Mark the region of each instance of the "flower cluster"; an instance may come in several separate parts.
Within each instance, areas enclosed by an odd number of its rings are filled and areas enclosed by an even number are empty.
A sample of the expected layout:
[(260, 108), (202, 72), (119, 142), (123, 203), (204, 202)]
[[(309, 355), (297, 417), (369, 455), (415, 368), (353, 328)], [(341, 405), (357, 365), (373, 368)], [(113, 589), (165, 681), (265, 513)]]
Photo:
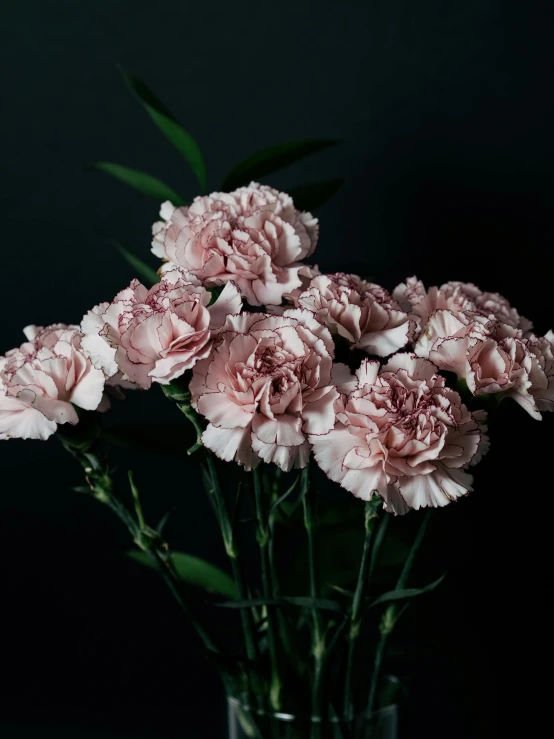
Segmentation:
[[(473, 489), (470, 471), (488, 449), (486, 414), (480, 407), (480, 395), (511, 397), (538, 420), (542, 411), (554, 410), (554, 333), (536, 337), (530, 324), (499, 294), (482, 291), (470, 283), (452, 282), (428, 289), (412, 276), (392, 292), (351, 273), (320, 274), (318, 268), (301, 262), (314, 251), (318, 236), (317, 219), (296, 209), (290, 196), (254, 182), (231, 193), (213, 193), (179, 209), (166, 202), (161, 207), (161, 221), (153, 225), (153, 252), (164, 260), (160, 281), (149, 289), (135, 279), (110, 302), (98, 304), (84, 316), (80, 327), (59, 325), (25, 329), (28, 342), (0, 357), (0, 438), (48, 438), (61, 423), (78, 423), (76, 406), (86, 410), (105, 410), (105, 385), (148, 389), (153, 383), (167, 385), (178, 379), (189, 387), (192, 410), (203, 419), (202, 445), (223, 460), (233, 461), (250, 471), (262, 462), (275, 464), (285, 471), (307, 467), (311, 454), (328, 477), (364, 501), (379, 493), (388, 511), (397, 514), (427, 506), (443, 506)], [(335, 361), (335, 344), (370, 355), (359, 364), (359, 352), (348, 351), (348, 365)], [(243, 300), (262, 311), (243, 311)]]

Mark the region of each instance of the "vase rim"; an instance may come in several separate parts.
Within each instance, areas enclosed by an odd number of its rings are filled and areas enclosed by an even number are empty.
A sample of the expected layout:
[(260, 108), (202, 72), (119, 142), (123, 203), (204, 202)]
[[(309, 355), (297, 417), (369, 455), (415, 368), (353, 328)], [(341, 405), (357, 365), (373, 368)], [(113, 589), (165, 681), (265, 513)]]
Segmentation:
[[(233, 707), (261, 716), (270, 716), (280, 721), (287, 722), (292, 722), (297, 720), (310, 721), (313, 723), (321, 723), (325, 722), (335, 724), (346, 723), (350, 721), (343, 716), (319, 718), (293, 714), (284, 712), (270, 712), (255, 708), (242, 702), (241, 700), (229, 695), (226, 701)], [(398, 707), (396, 702), (372, 711), (371, 717), (384, 717), (396, 713)], [(361, 718), (365, 718), (365, 712), (360, 712), (355, 714), (352, 720), (357, 722)]]

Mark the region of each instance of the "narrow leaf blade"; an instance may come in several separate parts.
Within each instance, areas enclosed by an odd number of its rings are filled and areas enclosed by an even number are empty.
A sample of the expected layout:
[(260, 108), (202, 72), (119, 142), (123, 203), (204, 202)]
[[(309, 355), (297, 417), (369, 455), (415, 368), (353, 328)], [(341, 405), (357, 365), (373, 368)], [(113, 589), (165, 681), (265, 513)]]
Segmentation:
[(393, 590), (385, 593), (373, 600), (369, 607), (371, 608), (377, 605), (411, 599), (423, 594), (430, 592), (439, 586), (446, 576), (445, 574), (438, 578), (437, 580), (422, 588), (410, 588)]
[(195, 140), (177, 121), (169, 110), (140, 78), (120, 67), (120, 71), (127, 86), (143, 106), (157, 126), (178, 150), (188, 163), (196, 176), (203, 192), (206, 188), (207, 182), (205, 163), (199, 146)]
[(328, 139), (313, 139), (287, 142), (273, 146), (253, 154), (234, 166), (227, 175), (222, 185), (223, 190), (228, 191), (247, 184), (252, 180), (256, 180), (294, 163), (305, 157), (338, 144), (338, 140)]
[[(181, 580), (191, 585), (197, 586), (214, 593), (231, 598), (237, 598), (237, 591), (233, 579), (226, 573), (214, 565), (200, 558), (181, 552), (172, 552), (171, 558), (175, 569)], [(154, 570), (156, 566), (146, 552), (131, 550), (126, 553), (127, 557)]]
[(301, 211), (308, 211), (312, 212), (324, 204), (334, 196), (340, 189), (344, 183), (344, 178), (335, 179), (304, 184), (291, 189), (288, 191), (294, 202), (296, 208)]
[(140, 259), (120, 245), (116, 244), (116, 247), (126, 261), (133, 267), (137, 274), (141, 276), (144, 281), (150, 286), (156, 284), (160, 279), (156, 271)]
[(304, 608), (323, 610), (329, 610), (334, 612), (343, 613), (341, 606), (334, 601), (326, 599), (314, 599), (307, 597), (301, 597), (283, 596), (277, 599), (256, 598), (252, 599), (236, 600), (218, 603), (214, 604), (219, 607), (232, 608), (251, 608), (265, 606), (294, 606)]
[(90, 165), (90, 169), (106, 173), (146, 195), (161, 201), (169, 200), (174, 206), (179, 206), (185, 203), (184, 199), (171, 188), (155, 177), (143, 172), (110, 162), (98, 162)]

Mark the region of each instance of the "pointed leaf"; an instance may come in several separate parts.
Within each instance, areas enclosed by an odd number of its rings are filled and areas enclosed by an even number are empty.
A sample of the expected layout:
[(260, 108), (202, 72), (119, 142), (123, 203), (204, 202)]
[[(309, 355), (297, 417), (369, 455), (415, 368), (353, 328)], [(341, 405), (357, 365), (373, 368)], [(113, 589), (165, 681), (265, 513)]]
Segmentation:
[[(226, 573), (214, 565), (200, 558), (180, 552), (171, 552), (171, 560), (180, 579), (188, 583), (202, 588), (208, 591), (232, 598), (237, 598), (237, 590), (233, 579)], [(126, 553), (127, 557), (152, 569), (157, 568), (147, 552), (132, 550)]]
[(110, 162), (97, 162), (88, 167), (93, 170), (97, 170), (108, 174), (141, 192), (160, 201), (164, 201), (169, 200), (174, 206), (179, 206), (184, 204), (185, 200), (167, 185), (155, 177), (143, 172)]
[(380, 604), (410, 599), (431, 591), (438, 587), (445, 577), (446, 573), (436, 580), (423, 588), (415, 588), (399, 589), (386, 592), (371, 602), (370, 608)]
[(141, 79), (120, 67), (120, 71), (127, 86), (143, 106), (157, 126), (178, 150), (188, 163), (196, 176), (203, 191), (206, 189), (207, 182), (205, 165), (200, 148), (195, 140), (177, 121), (173, 115)]
[(116, 247), (126, 261), (133, 267), (136, 272), (149, 287), (160, 281), (160, 278), (156, 271), (140, 259), (120, 245), (116, 244)]
[(304, 608), (335, 611), (342, 614), (343, 610), (339, 604), (334, 601), (326, 599), (314, 599), (307, 597), (301, 597), (283, 596), (276, 599), (257, 598), (222, 602), (214, 604), (219, 607), (232, 608), (251, 608), (265, 606), (281, 606), (289, 605)]
[(224, 180), (221, 188), (225, 191), (229, 191), (265, 176), (292, 164), (301, 159), (317, 152), (338, 144), (338, 140), (324, 139), (313, 139), (288, 142), (277, 145), (255, 153), (233, 167)]
[(333, 611), (339, 613), (343, 613), (343, 610), (340, 604), (330, 599), (303, 597), (292, 597), (284, 596), (280, 598), (288, 604), (304, 608)]
[(289, 189), (288, 193), (293, 199), (296, 209), (303, 211), (308, 211), (312, 212), (325, 203), (341, 188), (344, 183), (344, 179), (340, 178), (325, 181), (309, 183)]
[(281, 506), (282, 503), (291, 495), (299, 481), (299, 477), (296, 478), (286, 491), (278, 498), (271, 505), (269, 513), (270, 515)]

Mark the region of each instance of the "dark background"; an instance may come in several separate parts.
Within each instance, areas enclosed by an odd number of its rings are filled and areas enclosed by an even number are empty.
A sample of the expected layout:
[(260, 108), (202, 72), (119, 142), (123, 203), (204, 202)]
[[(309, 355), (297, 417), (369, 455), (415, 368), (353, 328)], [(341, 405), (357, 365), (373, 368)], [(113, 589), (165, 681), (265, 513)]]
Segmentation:
[[(1, 118), (3, 262), (1, 351), (21, 343), (21, 328), (29, 323), (76, 322), (93, 304), (112, 297), (134, 275), (108, 242), (112, 236), (148, 261), (151, 222), (156, 219), (157, 203), (82, 165), (106, 159), (154, 173), (189, 197), (196, 193), (193, 175), (125, 89), (114, 65), (119, 62), (145, 79), (202, 145), (213, 190), (233, 163), (256, 150), (281, 141), (311, 137), (338, 137), (345, 143), (275, 175), (269, 182), (283, 189), (313, 179), (345, 176), (346, 187), (319, 212), (322, 233), (316, 259), (323, 270), (352, 268), (368, 273), (388, 288), (414, 272), (429, 285), (458, 278), (504, 294), (543, 332), (552, 326), (553, 149), (554, 110), (551, 80), (554, 57), (551, 2), (446, 1), (241, 2), (31, 1), (3, 7), (0, 47), (4, 110)], [(1, 736), (70, 739), (223, 736), (222, 694), (217, 679), (196, 649), (193, 635), (157, 579), (123, 559), (127, 536), (101, 506), (69, 490), (81, 482), (80, 472), (55, 441), (1, 444), (0, 538), (1, 590), (0, 668)], [(420, 646), (401, 737), (492, 737), (522, 721), (526, 737), (550, 719), (551, 614), (546, 605), (552, 589), (552, 417), (536, 423), (512, 405), (493, 430), (493, 451), (478, 470), (474, 495), (437, 515), (422, 565), (450, 571), (442, 593), (415, 607), (407, 641)], [(185, 550), (223, 562), (219, 542), (194, 479), (168, 457), (117, 452), (120, 469), (134, 468), (152, 517), (175, 507), (167, 537)], [(144, 421), (179, 418), (154, 393), (130, 398), (124, 418)]]

